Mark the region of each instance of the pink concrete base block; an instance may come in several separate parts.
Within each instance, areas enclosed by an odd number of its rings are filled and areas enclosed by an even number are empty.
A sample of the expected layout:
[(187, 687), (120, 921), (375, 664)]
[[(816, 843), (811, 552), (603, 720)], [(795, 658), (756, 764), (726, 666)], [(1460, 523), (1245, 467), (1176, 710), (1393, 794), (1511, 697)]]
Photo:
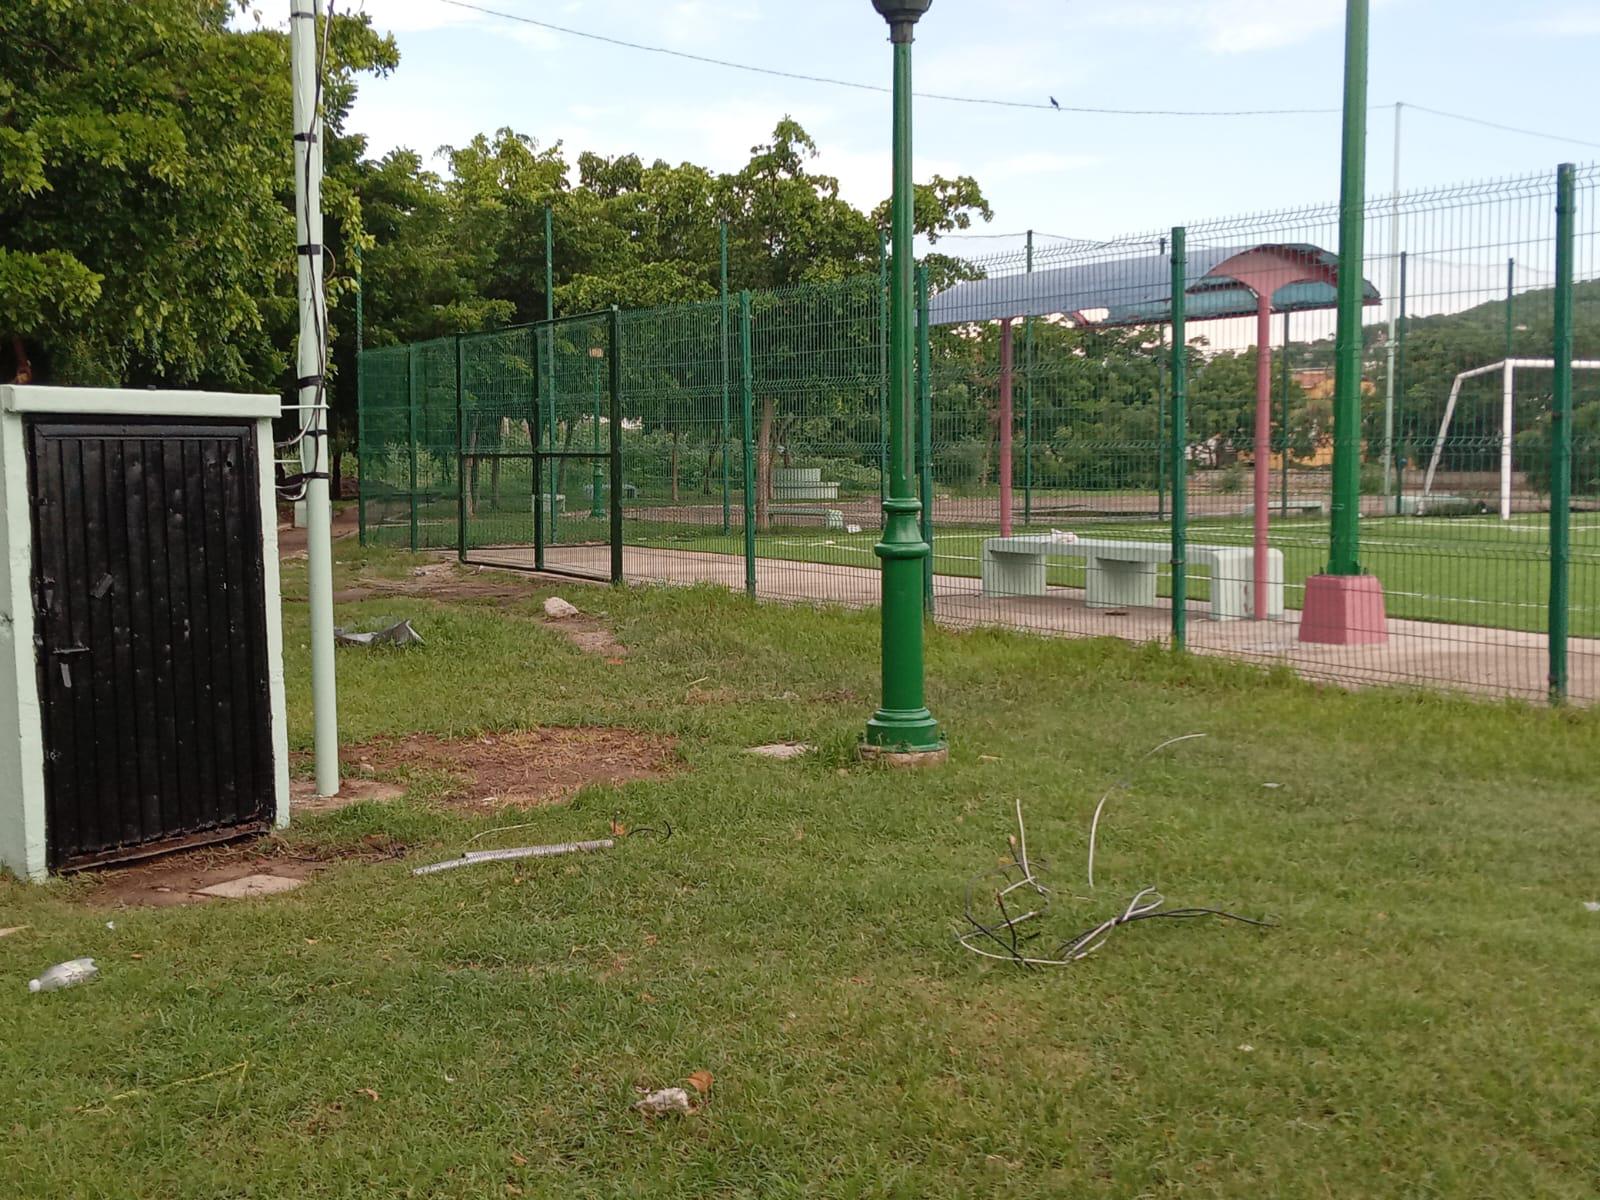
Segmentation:
[(1299, 637), (1302, 642), (1337, 645), (1382, 644), (1388, 641), (1383, 587), (1376, 577), (1367, 575), (1353, 576), (1318, 575), (1306, 578)]

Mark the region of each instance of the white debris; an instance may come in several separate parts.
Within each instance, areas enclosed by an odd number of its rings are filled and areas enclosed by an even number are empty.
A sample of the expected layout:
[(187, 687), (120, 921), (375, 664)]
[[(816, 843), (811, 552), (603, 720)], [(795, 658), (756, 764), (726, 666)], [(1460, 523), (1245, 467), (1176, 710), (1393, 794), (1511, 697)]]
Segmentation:
[(1587, 911), (1600, 913), (1600, 901), (1584, 901), (1584, 907)]
[(846, 524), (844, 528), (846, 533), (853, 534), (859, 534), (863, 528), (858, 524)]
[(692, 1112), (692, 1105), (687, 1091), (680, 1087), (672, 1087), (651, 1092), (635, 1103), (633, 1107), (647, 1115), (654, 1116), (673, 1114), (685, 1115)]
[(1070, 544), (1078, 542), (1078, 536), (1075, 532), (1059, 530), (1052, 528), (1049, 536), (1051, 541)]
[(565, 619), (580, 615), (580, 610), (562, 598), (553, 596), (545, 600), (543, 607), (546, 616), (553, 619)]
[(780, 760), (789, 760), (798, 758), (812, 751), (814, 747), (810, 744), (801, 742), (780, 742), (747, 748), (747, 753)]

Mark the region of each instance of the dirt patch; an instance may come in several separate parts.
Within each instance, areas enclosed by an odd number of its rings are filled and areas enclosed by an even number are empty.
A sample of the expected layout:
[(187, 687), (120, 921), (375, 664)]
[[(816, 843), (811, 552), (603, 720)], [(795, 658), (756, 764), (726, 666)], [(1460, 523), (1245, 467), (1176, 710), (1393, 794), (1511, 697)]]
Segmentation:
[[(287, 524), (281, 520), (278, 527), (278, 544), (280, 559), (304, 557), (307, 549), (307, 529), (293, 527), (292, 514)], [(359, 512), (355, 505), (334, 510), (331, 520), (332, 538), (336, 540), (356, 535), (359, 531)]]
[(261, 838), (167, 855), (120, 867), (100, 869), (82, 876), (93, 883), (82, 895), (84, 903), (97, 907), (156, 907), (225, 901), (197, 894), (200, 889), (251, 874), (267, 875), (301, 880), (308, 879), (335, 860), (380, 861), (404, 856), (405, 846), (381, 835), (370, 835), (356, 845), (322, 850), (291, 850), (271, 834)]
[(452, 803), (489, 807), (548, 803), (565, 798), (590, 783), (612, 784), (661, 777), (676, 766), (676, 739), (611, 728), (577, 727), (540, 729), (450, 740), (424, 735), (378, 740), (348, 749), (354, 761), (364, 761), (380, 774), (417, 770), (446, 772), (454, 781), (446, 797)]
[[(290, 798), (292, 815), (330, 812), (362, 802), (386, 802), (400, 798), (405, 790), (398, 785), (360, 775), (341, 777), (339, 794), (329, 797), (316, 795), (315, 780), (310, 778), (294, 779), (290, 785)], [(358, 771), (364, 768), (358, 764)]]
[(353, 586), (338, 591), (333, 595), (336, 603), (357, 601), (388, 596), (407, 596), (443, 600), (503, 600), (528, 598), (533, 590), (530, 585), (513, 576), (503, 573), (487, 573), (481, 568), (463, 568), (452, 562), (437, 562), (412, 569), (410, 575), (397, 579), (359, 578)]
[(581, 616), (556, 619), (546, 619), (542, 624), (563, 636), (574, 646), (583, 652), (602, 656), (611, 661), (619, 660), (627, 654), (627, 647), (616, 640), (609, 629), (595, 619)]

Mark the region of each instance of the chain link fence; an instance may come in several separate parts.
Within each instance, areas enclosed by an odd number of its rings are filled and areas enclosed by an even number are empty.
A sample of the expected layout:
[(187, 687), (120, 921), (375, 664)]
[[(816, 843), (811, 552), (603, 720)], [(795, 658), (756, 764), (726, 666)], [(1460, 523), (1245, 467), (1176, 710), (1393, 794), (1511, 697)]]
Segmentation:
[[(1567, 651), (1558, 690), (1587, 701), (1600, 691), (1600, 300), (1594, 167), (1573, 172), (1570, 311), (1571, 418), (1558, 419), (1556, 178), (1547, 175), (1382, 197), (1367, 205), (1360, 433), (1360, 569), (1382, 585), (1383, 614), (1342, 642), (1312, 641), (1304, 624), (1308, 581), (1328, 570), (1332, 484), (1337, 207), (1332, 205), (1187, 225), (1181, 288), (1173, 286), (1173, 230), (1089, 243), (1055, 240), (989, 260), (934, 259), (920, 319), (918, 464), (931, 557), (929, 609), (942, 622), (1174, 643), (1350, 683), (1405, 683), (1536, 699), (1551, 692), (1553, 651)], [(363, 536), (373, 544), (456, 549), (483, 562), (574, 571), (627, 579), (717, 583), (768, 598), (874, 605), (886, 453), (887, 313), (882, 270), (869, 276), (363, 352), (360, 442)]]

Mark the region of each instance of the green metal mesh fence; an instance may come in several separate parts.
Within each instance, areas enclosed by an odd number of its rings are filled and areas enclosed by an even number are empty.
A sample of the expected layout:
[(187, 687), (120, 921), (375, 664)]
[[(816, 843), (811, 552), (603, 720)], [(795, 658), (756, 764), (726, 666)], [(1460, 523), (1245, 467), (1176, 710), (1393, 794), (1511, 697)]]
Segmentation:
[[(1171, 231), (1086, 243), (1058, 241), (963, 267), (933, 284), (921, 382), (928, 419), (919, 456), (932, 544), (931, 610), (941, 621), (1171, 641), (1174, 545), (1186, 544), (1187, 646), (1352, 682), (1408, 682), (1538, 698), (1549, 684), (1553, 520), (1570, 522), (1568, 589), (1555, 600), (1571, 631), (1569, 692), (1585, 699), (1600, 691), (1600, 268), (1596, 259), (1595, 168), (1577, 171), (1571, 506), (1551, 513), (1556, 243), (1554, 175), (1380, 198), (1368, 204), (1361, 418), (1360, 567), (1382, 583), (1387, 617), (1377, 638), (1330, 646), (1301, 636), (1308, 581), (1329, 566), (1337, 212), (1332, 205), (1188, 226), (1184, 296), (1187, 419), (1172, 454)], [(457, 547), (510, 562), (607, 574), (612, 378), (616, 370), (623, 573), (629, 578), (713, 582), (785, 599), (875, 604), (885, 438), (886, 295), (881, 274), (619, 315), (614, 348), (607, 314), (363, 354), (362, 489), (365, 536), (379, 544)], [(1171, 499), (1176, 472), (1186, 481), (1187, 522), (1173, 529)]]

